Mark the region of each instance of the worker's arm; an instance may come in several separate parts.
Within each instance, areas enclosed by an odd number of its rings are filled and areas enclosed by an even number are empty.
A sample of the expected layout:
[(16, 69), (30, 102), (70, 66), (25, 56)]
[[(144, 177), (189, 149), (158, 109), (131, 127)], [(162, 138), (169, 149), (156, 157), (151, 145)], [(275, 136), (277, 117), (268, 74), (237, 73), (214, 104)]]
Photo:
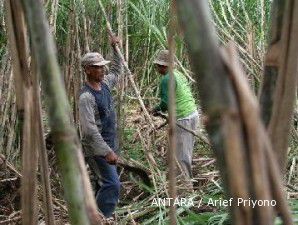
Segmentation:
[(119, 55), (116, 50), (116, 44), (120, 43), (119, 42), (119, 41), (115, 36), (113, 40), (111, 40), (111, 44), (113, 49), (113, 57), (112, 61), (110, 65), (110, 71), (108, 75), (106, 75), (104, 81), (109, 87), (111, 89), (116, 85), (122, 72), (122, 63)]
[(155, 107), (154, 106), (154, 111), (159, 111), (166, 112), (168, 108), (168, 90), (169, 92), (168, 85), (169, 87), (168, 83), (169, 81), (168, 76), (167, 78), (163, 78), (160, 85), (160, 91), (159, 95), (160, 99), (160, 103)]
[(79, 101), (79, 116), (83, 138), (82, 143), (84, 147), (89, 148), (86, 150), (91, 151), (91, 155), (105, 156), (113, 150), (107, 145), (99, 131), (100, 127), (100, 124), (96, 124), (95, 119), (95, 109), (96, 105), (94, 97), (90, 93), (86, 92), (81, 95)]

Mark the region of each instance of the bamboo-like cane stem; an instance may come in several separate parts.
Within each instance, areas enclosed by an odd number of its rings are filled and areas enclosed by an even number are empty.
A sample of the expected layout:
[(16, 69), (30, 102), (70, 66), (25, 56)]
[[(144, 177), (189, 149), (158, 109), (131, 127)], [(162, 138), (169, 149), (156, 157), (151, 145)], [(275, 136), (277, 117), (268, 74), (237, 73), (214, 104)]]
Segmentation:
[[(175, 199), (176, 197), (176, 162), (175, 158), (177, 145), (176, 144), (177, 137), (176, 136), (176, 111), (175, 88), (174, 65), (175, 50), (174, 37), (174, 32), (173, 34), (174, 26), (174, 22), (172, 17), (170, 22), (171, 26), (168, 38), (170, 57), (170, 61), (169, 72), (170, 76), (169, 83), (169, 105), (168, 109), (169, 117), (169, 127), (168, 131), (169, 135), (169, 148), (167, 153), (167, 157), (168, 161), (167, 161), (169, 168), (168, 167), (169, 194), (170, 198)], [(169, 217), (170, 219), (170, 225), (177, 225), (176, 212), (176, 208), (172, 201), (170, 205)], [(173, 13), (173, 7), (172, 2), (171, 6), (171, 10)]]
[[(26, 33), (22, 8), (19, 1), (10, 0), (6, 2), (7, 16), (7, 21), (10, 40), (10, 47), (13, 59), (13, 66), (15, 79), (15, 83), (17, 95), (18, 109), (24, 107), (24, 123), (22, 129), (22, 174), (23, 174), (22, 181), (21, 195), (22, 215), (22, 220), (23, 224), (37, 224), (37, 209), (36, 205), (37, 195), (37, 176), (36, 178), (38, 159), (37, 149), (35, 143), (33, 117), (34, 119), (32, 88), (29, 81), (28, 57)], [(24, 104), (25, 100), (27, 104)]]
[(298, 46), (297, 42), (298, 30), (298, 2), (294, 0), (288, 0), (286, 3), (280, 43), (281, 47), (280, 56), (280, 64), (276, 86), (276, 89), (274, 93), (274, 99), (272, 111), (272, 114), (268, 128), (273, 148), (278, 158), (281, 170), (284, 173), (286, 169), (288, 146), (289, 133), (291, 127), (297, 88), (298, 72)]
[(269, 123), (272, 116), (273, 104), (274, 99), (274, 95), (278, 73), (278, 68), (280, 67), (279, 56), (281, 45), (280, 46), (281, 38), (281, 34), (282, 26), (284, 15), (284, 10), (286, 1), (274, 0), (272, 4), (271, 11), (271, 25), (269, 38), (268, 43), (269, 44), (267, 52), (265, 56), (264, 69), (262, 84), (260, 90), (259, 96), (262, 116), (265, 125), (268, 126)]
[(67, 99), (55, 53), (55, 46), (46, 19), (43, 7), (40, 1), (28, 0), (22, 2), (32, 41), (32, 48), (36, 61), (38, 72), (41, 76), (42, 86), (45, 94), (50, 127), (54, 137), (55, 144), (55, 148), (62, 177), (65, 197), (68, 205), (70, 221), (74, 225), (89, 225), (90, 221), (88, 217), (87, 208), (85, 199), (86, 191), (83, 182), (87, 173), (78, 144), (78, 138), (74, 127), (71, 123), (69, 118), (70, 108)]
[(47, 152), (43, 135), (44, 133), (42, 121), (42, 114), (40, 97), (39, 82), (38, 75), (36, 69), (36, 65), (33, 58), (31, 66), (32, 66), (32, 77), (33, 83), (32, 81), (33, 88), (32, 92), (33, 98), (33, 105), (36, 123), (32, 123), (35, 125), (34, 130), (35, 141), (36, 151), (39, 151), (39, 155), (41, 175), (42, 180), (43, 192), (43, 204), (45, 215), (46, 225), (55, 225), (54, 219), (53, 208), (52, 195), (50, 183), (48, 160)]
[[(154, 130), (154, 124), (148, 112), (140, 95), (140, 93), (133, 79), (133, 76), (128, 66), (127, 62), (126, 62), (122, 53), (118, 45), (115, 46), (116, 51), (120, 57), (121, 61), (122, 62), (126, 72), (127, 72), (128, 76), (128, 78), (131, 84), (141, 106), (141, 108), (142, 108), (146, 118), (147, 118), (149, 123), (152, 127)], [(108, 17), (104, 8), (103, 4), (101, 0), (98, 0), (99, 4), (106, 21), (106, 24), (108, 32), (111, 37), (114, 36), (111, 25), (108, 19)]]

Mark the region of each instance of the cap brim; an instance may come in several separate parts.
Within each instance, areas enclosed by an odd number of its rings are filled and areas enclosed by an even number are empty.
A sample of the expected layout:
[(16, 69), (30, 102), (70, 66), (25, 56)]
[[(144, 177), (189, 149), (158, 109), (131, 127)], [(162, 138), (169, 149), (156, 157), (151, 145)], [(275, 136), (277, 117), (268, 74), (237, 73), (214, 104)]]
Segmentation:
[(152, 63), (164, 66), (168, 66), (170, 65), (166, 62), (160, 61), (155, 61)]
[(96, 66), (101, 66), (109, 64), (111, 61), (105, 60), (104, 61), (96, 63), (90, 64)]

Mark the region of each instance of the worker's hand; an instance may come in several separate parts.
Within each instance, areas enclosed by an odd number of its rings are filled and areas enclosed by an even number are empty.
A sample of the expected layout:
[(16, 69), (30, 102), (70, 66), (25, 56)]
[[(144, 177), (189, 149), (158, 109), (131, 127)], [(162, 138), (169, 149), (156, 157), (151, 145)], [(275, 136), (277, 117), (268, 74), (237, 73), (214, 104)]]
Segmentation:
[(120, 42), (120, 38), (118, 36), (114, 35), (112, 36), (110, 36), (110, 42), (113, 47), (114, 47), (118, 44), (119, 46)]
[(110, 151), (105, 157), (106, 161), (110, 164), (115, 165), (117, 163), (118, 157), (113, 151)]

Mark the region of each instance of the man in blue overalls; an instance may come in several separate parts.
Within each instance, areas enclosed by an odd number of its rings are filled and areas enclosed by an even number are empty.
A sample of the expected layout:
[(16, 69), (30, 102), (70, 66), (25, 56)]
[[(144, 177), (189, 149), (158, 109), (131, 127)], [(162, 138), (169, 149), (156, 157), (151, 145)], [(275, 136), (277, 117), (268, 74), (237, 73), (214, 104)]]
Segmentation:
[[(81, 90), (79, 101), (79, 115), (82, 137), (82, 145), (87, 162), (93, 162), (100, 174), (101, 186), (99, 190), (97, 190), (96, 197), (97, 204), (100, 210), (107, 218), (112, 216), (119, 199), (120, 191), (120, 183), (116, 168), (118, 148), (116, 121), (116, 115), (111, 90), (117, 82), (122, 69), (120, 58), (115, 50), (115, 46), (118, 41), (114, 36), (111, 40), (114, 55), (112, 60), (109, 74), (105, 76), (105, 66), (111, 62), (106, 60), (98, 52), (91, 52), (84, 55), (81, 61), (82, 66), (86, 75), (86, 81)], [(90, 166), (94, 171), (94, 168), (91, 164)]]

